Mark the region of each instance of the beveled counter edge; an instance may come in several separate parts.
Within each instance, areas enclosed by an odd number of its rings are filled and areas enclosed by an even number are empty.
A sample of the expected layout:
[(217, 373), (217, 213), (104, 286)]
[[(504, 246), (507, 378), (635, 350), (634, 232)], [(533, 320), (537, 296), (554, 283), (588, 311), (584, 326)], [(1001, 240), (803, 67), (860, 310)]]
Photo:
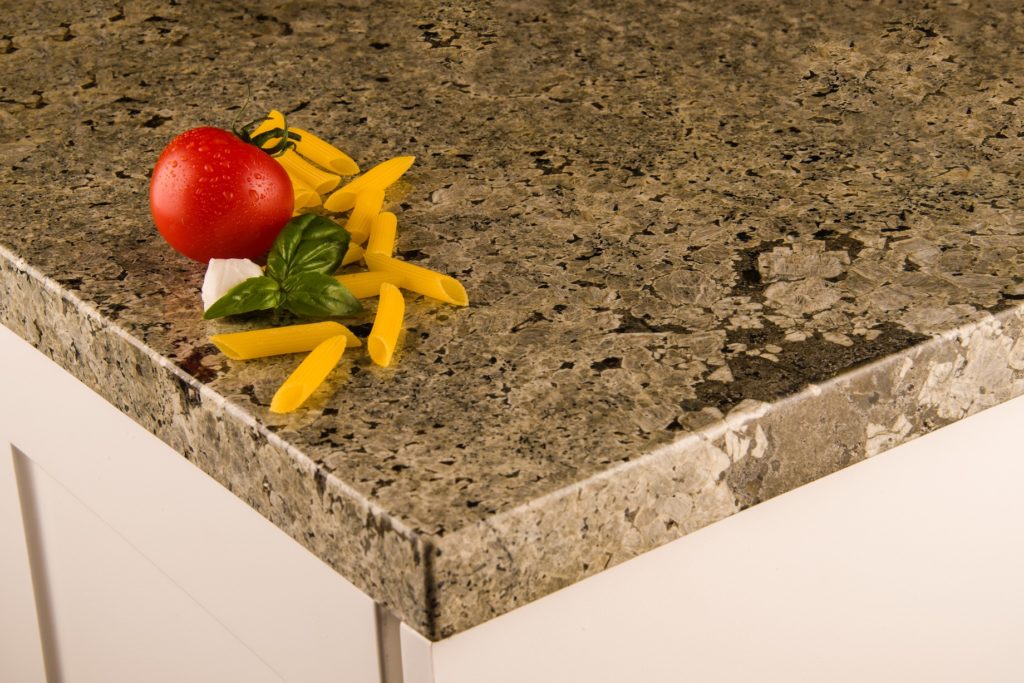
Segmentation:
[[(437, 539), (428, 568), (438, 610), (432, 639), (446, 638), (771, 498), (828, 475), (946, 425), (1024, 393), (1024, 305), (994, 313), (978, 312), (971, 321), (901, 351), (851, 369), (771, 404), (746, 400), (725, 416), (651, 453)], [(492, 561), (492, 571), (468, 575), (463, 569)], [(473, 591), (458, 582), (473, 581)]]

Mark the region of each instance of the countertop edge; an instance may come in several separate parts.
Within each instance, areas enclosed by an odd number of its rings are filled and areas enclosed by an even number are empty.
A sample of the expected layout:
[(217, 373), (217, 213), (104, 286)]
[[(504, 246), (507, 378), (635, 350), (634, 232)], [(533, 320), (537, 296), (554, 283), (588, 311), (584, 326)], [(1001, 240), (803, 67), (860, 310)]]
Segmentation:
[[(1024, 393), (1024, 305), (994, 313), (978, 312), (974, 320), (894, 354), (853, 368), (774, 403), (745, 401), (721, 419), (628, 463), (436, 539), (430, 577), (438, 610), (434, 639), (450, 636), (748, 508)], [(490, 562), (494, 571), (469, 573), (464, 569)], [(474, 591), (462, 584), (473, 581)]]

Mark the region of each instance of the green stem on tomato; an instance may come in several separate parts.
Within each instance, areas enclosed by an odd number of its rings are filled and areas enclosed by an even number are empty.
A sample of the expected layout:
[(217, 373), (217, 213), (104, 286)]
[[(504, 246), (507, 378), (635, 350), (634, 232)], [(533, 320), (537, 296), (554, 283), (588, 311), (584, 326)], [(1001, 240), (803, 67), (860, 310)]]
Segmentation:
[[(301, 140), (301, 136), (288, 130), (286, 119), (282, 116), (284, 127), (277, 127), (252, 137), (253, 130), (269, 118), (267, 117), (255, 120), (233, 130), (236, 135), (244, 142), (254, 145), (273, 157), (279, 156), (289, 149), (295, 147), (295, 141)], [(264, 148), (264, 144), (279, 137), (279, 141), (272, 146)]]

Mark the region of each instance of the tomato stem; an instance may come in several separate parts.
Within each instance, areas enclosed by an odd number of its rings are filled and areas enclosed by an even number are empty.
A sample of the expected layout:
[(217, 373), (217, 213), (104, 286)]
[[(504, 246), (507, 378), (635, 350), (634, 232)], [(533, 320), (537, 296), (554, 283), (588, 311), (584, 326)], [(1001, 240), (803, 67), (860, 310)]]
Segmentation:
[[(283, 127), (277, 127), (253, 136), (253, 131), (261, 124), (270, 119), (267, 116), (250, 122), (238, 128), (234, 128), (233, 132), (244, 142), (254, 145), (273, 157), (279, 156), (289, 149), (295, 148), (295, 141), (301, 140), (301, 136), (288, 130), (286, 119), (282, 115)], [(263, 147), (266, 143), (278, 138), (276, 143), (269, 147)]]

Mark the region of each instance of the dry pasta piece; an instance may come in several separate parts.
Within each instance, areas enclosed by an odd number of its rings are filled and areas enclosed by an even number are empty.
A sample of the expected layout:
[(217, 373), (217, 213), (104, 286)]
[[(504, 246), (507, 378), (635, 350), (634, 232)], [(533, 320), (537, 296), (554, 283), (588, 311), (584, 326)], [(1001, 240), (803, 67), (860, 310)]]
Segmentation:
[(468, 306), (468, 297), (464, 288), (455, 278), (418, 266), (383, 255), (367, 253), (364, 258), (370, 270), (388, 273), (399, 282), (402, 288), (426, 296), (459, 306)]
[[(277, 110), (271, 110), (267, 116), (266, 120), (253, 130), (249, 137), (255, 137), (260, 134), (267, 132), (275, 128), (284, 128), (285, 122), (284, 114)], [(267, 147), (274, 145), (273, 141), (266, 143)]]
[(358, 299), (377, 297), (382, 283), (389, 283), (395, 286), (401, 286), (401, 282), (393, 273), (382, 271), (371, 271), (334, 276), (343, 285)]
[(405, 307), (404, 300), (398, 288), (386, 282), (380, 285), (379, 301), (372, 328), (367, 341), (367, 348), (373, 362), (386, 368), (390, 363), (402, 328)]
[(354, 207), (357, 196), (356, 192), (337, 190), (325, 200), (324, 207), (329, 211), (337, 213), (341, 213), (350, 210)]
[(329, 143), (305, 130), (297, 128), (290, 128), (290, 131), (300, 135), (300, 140), (296, 141), (296, 151), (302, 156), (316, 164), (344, 176), (351, 176), (359, 173), (359, 168), (356, 162), (346, 154)]
[(340, 177), (334, 174), (328, 173), (314, 166), (300, 157), (294, 150), (289, 149), (274, 158), (284, 167), (290, 177), (298, 179), (320, 194), (328, 192), (336, 187), (340, 181)]
[(313, 190), (308, 188), (298, 187), (293, 184), (294, 196), (294, 209), (296, 212), (302, 209), (319, 207), (321, 204), (321, 198), (319, 194)]
[(293, 192), (296, 193), (303, 191), (316, 194), (315, 190), (311, 185), (295, 175), (289, 173), (288, 176), (293, 188)]
[(328, 211), (337, 212), (343, 212), (353, 207), (357, 196), (366, 190), (373, 189), (384, 190), (405, 173), (415, 160), (414, 156), (394, 157), (379, 164), (340, 188), (326, 200), (324, 206)]
[(335, 336), (345, 336), (348, 346), (360, 346), (361, 342), (351, 331), (339, 323), (327, 321), (309, 324), (303, 324), (216, 335), (211, 337), (211, 341), (228, 357), (235, 360), (245, 360), (270, 356), (310, 351), (325, 340)]
[(383, 189), (369, 189), (360, 193), (356, 201), (353, 211), (344, 227), (350, 233), (352, 242), (358, 244), (365, 242), (369, 235), (372, 223), (380, 211), (383, 204), (384, 194)]
[(293, 176), (289, 175), (293, 190), (293, 216), (299, 215), (304, 209), (315, 208), (319, 207), (322, 202), (321, 196), (311, 187), (303, 181)]
[(384, 255), (389, 257), (393, 255), (396, 239), (397, 219), (394, 213), (385, 211), (380, 213), (372, 222), (369, 240), (365, 252)]
[(270, 411), (276, 413), (286, 413), (297, 409), (319, 387), (341, 359), (346, 347), (346, 337), (342, 334), (326, 339), (316, 346), (289, 377), (285, 381), (275, 394), (271, 402)]
[[(293, 150), (289, 149), (275, 158), (287, 171), (295, 187), (306, 186), (321, 194), (328, 192), (335, 188), (341, 180), (339, 176), (320, 170), (303, 159)], [(262, 123), (251, 133), (251, 138), (276, 128), (285, 128), (285, 116), (277, 110), (272, 110), (268, 115), (266, 120)], [(272, 147), (278, 140), (276, 138), (264, 143), (264, 147)]]
[(362, 259), (364, 255), (364, 249), (355, 243), (350, 243), (345, 255), (344, 256), (342, 262), (342, 266), (349, 265)]

